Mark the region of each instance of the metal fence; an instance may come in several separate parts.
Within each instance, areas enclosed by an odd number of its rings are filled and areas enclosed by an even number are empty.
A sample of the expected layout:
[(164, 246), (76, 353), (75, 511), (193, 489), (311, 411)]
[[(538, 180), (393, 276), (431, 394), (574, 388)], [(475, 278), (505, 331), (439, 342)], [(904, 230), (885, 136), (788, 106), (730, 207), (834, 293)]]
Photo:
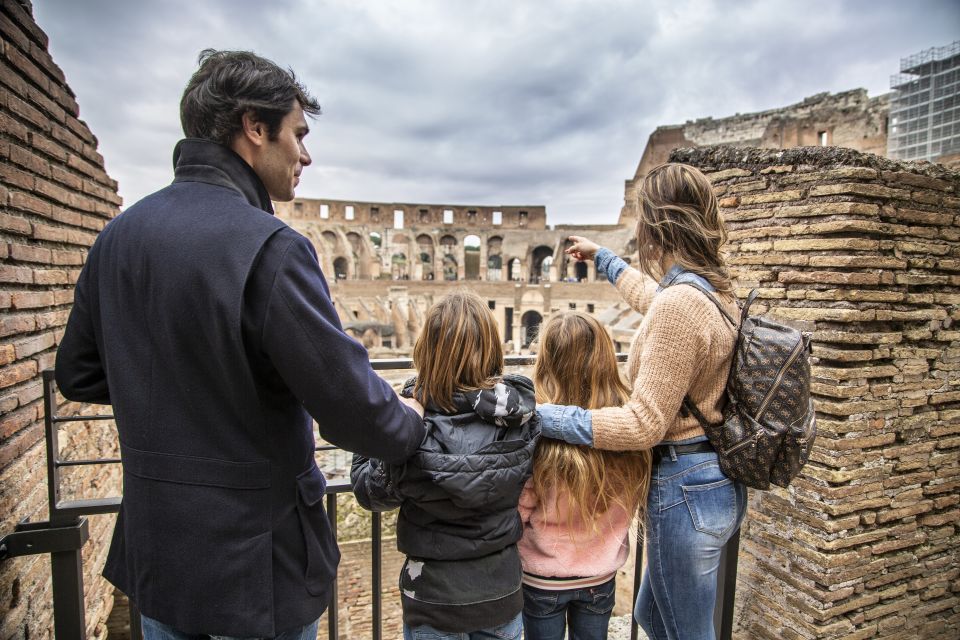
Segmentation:
[[(13, 532), (0, 537), (0, 560), (25, 555), (50, 554), (51, 564), (55, 637), (61, 640), (80, 640), (84, 638), (86, 626), (81, 549), (90, 537), (87, 516), (114, 513), (120, 509), (121, 496), (91, 499), (63, 500), (61, 494), (61, 470), (66, 467), (113, 464), (120, 464), (120, 459), (63, 460), (59, 458), (59, 432), (62, 426), (77, 422), (112, 420), (113, 415), (57, 416), (56, 392), (53, 369), (42, 371), (49, 513), (49, 521), (20, 522)], [(717, 637), (723, 640), (731, 639), (735, 594), (739, 535), (738, 531), (723, 549), (718, 577), (718, 589), (714, 620)], [(382, 639), (382, 545), (381, 514), (372, 512), (371, 554), (372, 590), (372, 640)], [(351, 491), (348, 480), (330, 481), (326, 490), (327, 515), (335, 537), (337, 533), (337, 494)], [(329, 640), (339, 640), (338, 593), (335, 581), (330, 606), (327, 611)], [(370, 361), (375, 370), (411, 369), (413, 363), (408, 359), (375, 359)], [(131, 640), (141, 640), (140, 616), (134, 603), (130, 601), (130, 620)], [(637, 540), (633, 603), (639, 590), (643, 558), (643, 545)], [(534, 356), (507, 356), (506, 366), (521, 366), (533, 364)], [(637, 624), (632, 620), (631, 640), (638, 638)], [(334, 446), (319, 446), (316, 451), (335, 450)], [(627, 357), (622, 353), (618, 358), (622, 363)]]

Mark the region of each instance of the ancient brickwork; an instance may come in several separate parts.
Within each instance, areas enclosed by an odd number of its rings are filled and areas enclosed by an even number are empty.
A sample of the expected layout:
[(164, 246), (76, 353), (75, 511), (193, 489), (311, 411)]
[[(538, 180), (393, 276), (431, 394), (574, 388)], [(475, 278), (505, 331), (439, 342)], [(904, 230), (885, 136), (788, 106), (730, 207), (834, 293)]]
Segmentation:
[(711, 175), (730, 229), (729, 255), (742, 294), (757, 287), (772, 316), (814, 333), (813, 385), (820, 432), (809, 465), (789, 489), (753, 493), (742, 543), (738, 584), (738, 638), (956, 638), (960, 633), (960, 567), (958, 563), (960, 474), (960, 174), (935, 165), (900, 163), (845, 149), (802, 148), (784, 151), (713, 148), (674, 151), (671, 160), (696, 165)]
[[(118, 212), (117, 184), (106, 174), (95, 137), (78, 117), (78, 106), (62, 72), (47, 52), (47, 37), (32, 19), (28, 3), (1, 0), (0, 11), (0, 253), (0, 421), (0, 532), (11, 533), (19, 520), (41, 521), (47, 519), (47, 503), (41, 371), (54, 365), (55, 352), (73, 301), (73, 288), (88, 249), (106, 222)], [(7, 560), (0, 564), (0, 638), (45, 638), (52, 634), (51, 574), (48, 556), (38, 555)], [(111, 606), (111, 591), (99, 576), (114, 518), (99, 515), (90, 519), (91, 538), (84, 549), (87, 637), (104, 637), (104, 620)], [(66, 458), (114, 457), (116, 441), (103, 423), (77, 424), (63, 430), (60, 455)], [(65, 473), (65, 498), (81, 492), (85, 497), (120, 494), (119, 470), (115, 467)]]

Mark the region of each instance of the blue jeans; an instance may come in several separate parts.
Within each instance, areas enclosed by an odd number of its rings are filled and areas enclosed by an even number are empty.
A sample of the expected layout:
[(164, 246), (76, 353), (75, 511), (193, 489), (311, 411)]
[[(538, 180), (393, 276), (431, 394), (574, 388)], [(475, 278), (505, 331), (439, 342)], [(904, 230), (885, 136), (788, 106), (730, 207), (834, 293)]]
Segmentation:
[[(217, 640), (240, 640), (242, 639), (226, 636), (197, 635), (185, 634), (160, 622), (142, 615), (141, 621), (144, 640), (200, 640), (204, 639)], [(319, 620), (315, 621), (304, 626), (289, 630), (275, 636), (275, 640), (316, 640)]]
[(524, 603), (523, 618), (526, 640), (563, 640), (567, 624), (569, 624), (569, 640), (603, 640), (607, 638), (608, 625), (615, 602), (615, 578), (594, 587), (558, 591), (546, 590), (523, 585)]
[[(717, 588), (717, 576), (722, 548), (740, 525), (746, 512), (746, 487), (727, 478), (720, 469), (716, 452), (676, 455), (672, 451), (653, 466), (645, 530), (647, 567), (644, 571), (634, 614), (635, 619), (651, 640), (713, 640), (715, 636), (713, 620)], [(683, 440), (684, 443), (702, 441), (705, 437)]]
[(438, 630), (428, 625), (413, 627), (403, 626), (403, 640), (521, 640), (523, 633), (523, 624), (521, 614), (518, 614), (515, 618), (499, 626), (471, 632), (450, 632)]

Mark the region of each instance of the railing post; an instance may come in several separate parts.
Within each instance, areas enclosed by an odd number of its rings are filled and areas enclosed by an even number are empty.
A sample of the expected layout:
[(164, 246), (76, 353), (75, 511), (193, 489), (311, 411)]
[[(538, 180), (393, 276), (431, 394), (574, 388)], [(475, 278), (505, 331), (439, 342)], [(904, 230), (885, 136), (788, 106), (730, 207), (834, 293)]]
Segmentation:
[[(68, 640), (82, 640), (86, 634), (82, 560), (81, 549), (70, 550), (51, 553), (51, 565), (55, 637)], [(60, 494), (60, 482), (58, 432), (59, 428), (53, 419), (56, 412), (56, 397), (54, 389), (54, 370), (44, 370), (42, 374), (44, 397), (44, 424), (46, 439), (49, 522), (52, 527), (76, 524), (79, 520), (74, 516), (65, 516), (59, 512)]]
[(635, 551), (634, 583), (633, 590), (633, 600), (630, 607), (631, 636), (631, 640), (638, 640), (638, 625), (633, 614), (640, 588), (642, 577), (644, 539), (642, 533), (642, 529), (638, 529)]
[[(338, 609), (339, 605), (338, 592), (338, 580), (336, 576), (332, 585), (332, 590), (330, 604), (328, 607), (328, 640), (338, 640)], [(334, 492), (326, 495), (327, 501), (327, 516), (335, 539), (337, 535), (337, 496)]]
[(382, 592), (382, 554), (381, 531), (381, 514), (377, 512), (372, 512), (372, 591), (372, 622), (373, 640), (382, 640), (381, 604)]
[(732, 631), (735, 599), (740, 533), (739, 526), (722, 549), (718, 577), (718, 589), (714, 613), (714, 620), (715, 634), (719, 640), (732, 640)]

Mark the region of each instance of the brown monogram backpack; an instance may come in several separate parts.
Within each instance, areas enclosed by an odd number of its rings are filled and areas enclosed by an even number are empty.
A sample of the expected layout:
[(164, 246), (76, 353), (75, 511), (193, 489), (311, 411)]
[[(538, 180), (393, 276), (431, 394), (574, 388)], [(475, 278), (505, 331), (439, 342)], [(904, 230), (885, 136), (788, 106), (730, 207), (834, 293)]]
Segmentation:
[(687, 396), (680, 413), (694, 415), (703, 427), (710, 442), (717, 451), (721, 468), (727, 476), (750, 487), (766, 490), (774, 484), (785, 488), (807, 462), (816, 434), (815, 414), (810, 394), (810, 335), (759, 316), (747, 315), (759, 292), (752, 290), (743, 305), (739, 325), (708, 290), (694, 282), (682, 282), (698, 289), (708, 297), (738, 332), (726, 389), (727, 401), (721, 424), (710, 424)]

